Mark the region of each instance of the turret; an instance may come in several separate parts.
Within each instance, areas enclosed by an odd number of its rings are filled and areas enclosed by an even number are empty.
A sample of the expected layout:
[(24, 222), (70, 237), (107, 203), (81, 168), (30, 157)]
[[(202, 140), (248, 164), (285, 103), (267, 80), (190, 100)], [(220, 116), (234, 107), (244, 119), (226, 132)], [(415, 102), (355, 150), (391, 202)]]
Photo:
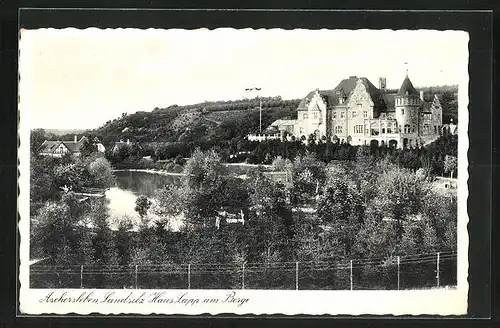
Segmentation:
[(397, 120), (399, 132), (406, 134), (418, 132), (418, 119), (419, 109), (421, 105), (421, 101), (419, 92), (413, 86), (407, 75), (395, 97), (396, 120)]

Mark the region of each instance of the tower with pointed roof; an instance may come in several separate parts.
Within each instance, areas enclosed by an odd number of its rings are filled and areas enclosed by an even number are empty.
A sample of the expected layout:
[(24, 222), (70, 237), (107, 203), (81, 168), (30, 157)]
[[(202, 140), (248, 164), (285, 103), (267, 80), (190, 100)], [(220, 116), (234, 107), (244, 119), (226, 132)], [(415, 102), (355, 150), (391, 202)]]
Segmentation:
[(292, 120), (281, 120), (277, 126), (279, 131), (285, 129), (297, 139), (309, 142), (311, 137), (317, 142), (326, 140), (354, 145), (384, 146), (396, 148), (410, 148), (424, 145), (437, 139), (443, 130), (442, 113), (442, 107), (436, 94), (432, 102), (425, 101), (424, 93), (416, 90), (408, 76), (408, 71), (397, 93), (385, 88), (386, 79), (382, 77), (378, 88), (365, 77), (351, 76), (342, 80), (335, 88), (327, 90), (315, 89), (302, 99), (297, 109), (297, 118)]
[(404, 147), (417, 145), (420, 142), (418, 138), (419, 134), (419, 113), (422, 102), (419, 92), (414, 87), (407, 74), (400, 88), (395, 97), (395, 107), (397, 126), (398, 131), (401, 136), (402, 146)]

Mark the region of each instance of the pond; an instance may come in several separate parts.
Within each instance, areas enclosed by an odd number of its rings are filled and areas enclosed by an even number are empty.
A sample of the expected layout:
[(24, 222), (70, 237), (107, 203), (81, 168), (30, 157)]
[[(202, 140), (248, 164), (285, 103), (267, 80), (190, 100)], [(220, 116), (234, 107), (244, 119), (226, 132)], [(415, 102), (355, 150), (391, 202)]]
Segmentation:
[(140, 217), (135, 210), (135, 202), (138, 196), (144, 195), (151, 200), (155, 197), (158, 190), (168, 185), (180, 185), (181, 175), (169, 175), (152, 172), (125, 170), (123, 171), (115, 171), (116, 181), (115, 186), (106, 191), (105, 195), (108, 202), (108, 209), (111, 219), (111, 228), (116, 229), (118, 223), (121, 219), (128, 218), (136, 225), (139, 221)]

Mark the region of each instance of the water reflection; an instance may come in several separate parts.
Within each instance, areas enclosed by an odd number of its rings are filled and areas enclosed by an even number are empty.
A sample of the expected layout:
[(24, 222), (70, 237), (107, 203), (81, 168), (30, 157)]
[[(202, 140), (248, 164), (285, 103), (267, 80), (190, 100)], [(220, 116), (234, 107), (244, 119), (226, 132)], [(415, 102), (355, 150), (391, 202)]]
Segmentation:
[(116, 171), (115, 174), (117, 182), (116, 184), (117, 188), (124, 190), (129, 190), (138, 195), (144, 195), (150, 198), (154, 197), (157, 190), (169, 185), (179, 185), (181, 176), (177, 175), (165, 175), (156, 173), (152, 173), (136, 171)]
[[(108, 209), (111, 220), (110, 222), (112, 229), (117, 229), (120, 220), (127, 218), (137, 227), (141, 216), (135, 211), (135, 203), (138, 196), (145, 195), (154, 202), (154, 198), (158, 190), (168, 185), (179, 185), (181, 176), (175, 175), (164, 175), (156, 173), (129, 171), (115, 171), (116, 181), (116, 186), (106, 191), (106, 198), (108, 201)], [(172, 228), (175, 230), (179, 227), (180, 222), (175, 221), (170, 223)], [(153, 221), (157, 218), (151, 213), (150, 217)]]

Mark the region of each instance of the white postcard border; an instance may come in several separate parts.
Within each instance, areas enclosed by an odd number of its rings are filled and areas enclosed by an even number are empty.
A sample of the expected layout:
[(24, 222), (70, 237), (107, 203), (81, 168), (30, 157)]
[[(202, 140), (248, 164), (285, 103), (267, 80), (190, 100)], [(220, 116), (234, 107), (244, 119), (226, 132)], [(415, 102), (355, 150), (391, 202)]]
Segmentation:
[[(458, 131), (459, 135), (458, 164), (459, 180), (457, 194), (458, 199), (457, 248), (457, 287), (453, 289), (398, 291), (313, 291), (291, 290), (282, 291), (258, 290), (107, 290), (85, 289), (29, 289), (29, 186), (30, 158), (29, 151), (30, 129), (25, 123), (29, 110), (22, 107), (23, 92), (22, 83), (23, 61), (19, 60), (20, 74), (19, 93), (20, 97), (19, 108), (20, 121), (18, 130), (20, 139), (19, 154), (19, 187), (18, 208), (20, 220), (18, 224), (20, 234), (19, 309), (22, 314), (89, 314), (93, 313), (106, 314), (184, 314), (188, 315), (229, 313), (238, 315), (253, 314), (262, 314), (359, 315), (363, 314), (382, 315), (464, 315), (467, 310), (468, 280), (468, 236), (467, 225), (469, 220), (467, 210), (468, 184), (467, 156), (469, 144), (468, 135), (468, 45), (469, 37), (467, 33), (462, 31), (436, 31), (442, 33), (462, 33), (464, 38), (464, 48), (463, 69), (459, 86), (459, 112)], [(198, 302), (157, 303), (149, 301), (154, 293), (163, 293), (164, 298), (177, 300), (183, 295), (184, 299), (198, 300)], [(110, 304), (103, 301), (108, 293), (114, 293), (113, 298), (127, 298), (133, 300), (144, 298), (143, 302), (120, 303)], [(71, 299), (76, 300), (80, 297), (80, 302), (53, 302), (43, 301), (49, 295), (55, 300)], [(230, 295), (235, 299), (248, 299), (248, 301), (223, 302)], [(81, 301), (86, 297), (99, 299), (98, 303)], [(218, 299), (218, 302), (204, 303), (205, 299)], [(22, 52), (23, 43), (21, 38), (20, 47)]]

